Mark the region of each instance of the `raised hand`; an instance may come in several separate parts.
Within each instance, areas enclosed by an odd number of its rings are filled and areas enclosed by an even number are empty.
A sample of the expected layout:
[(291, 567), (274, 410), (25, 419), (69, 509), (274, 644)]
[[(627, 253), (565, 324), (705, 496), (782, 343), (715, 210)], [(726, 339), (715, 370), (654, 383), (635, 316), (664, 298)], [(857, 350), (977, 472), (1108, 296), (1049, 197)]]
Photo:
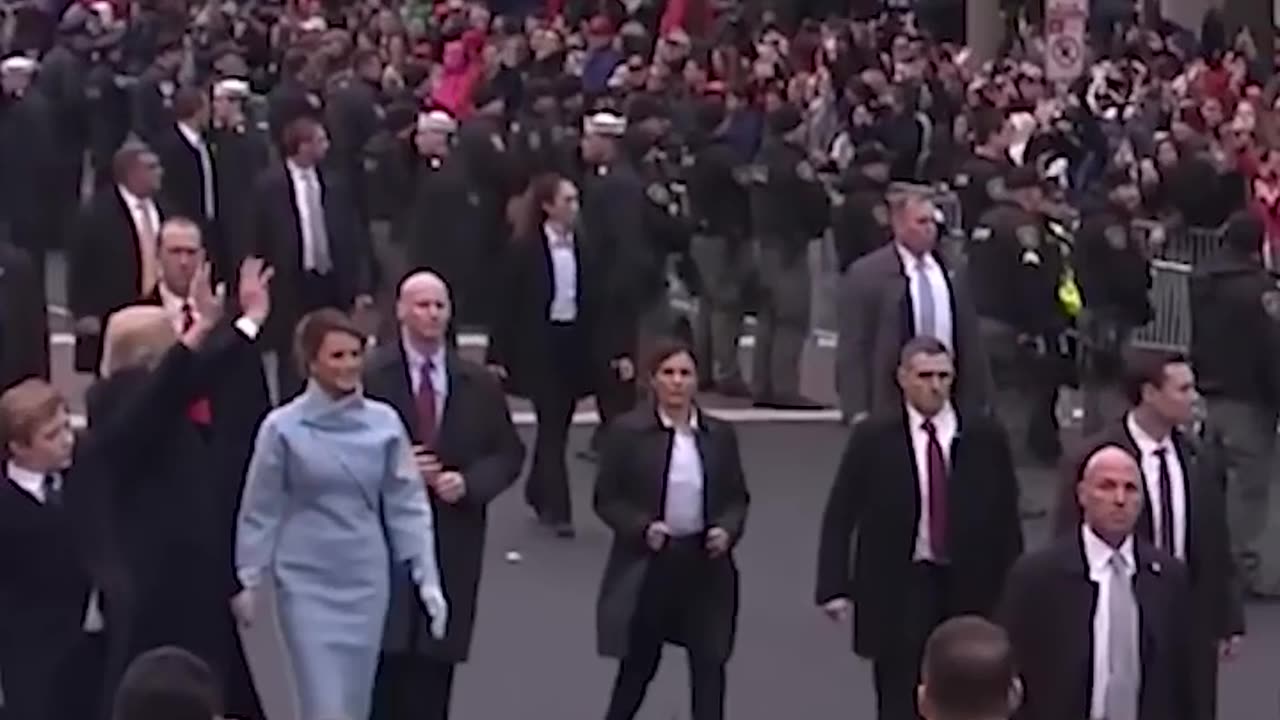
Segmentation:
[(220, 284), (214, 289), (211, 279), (212, 272), (210, 264), (204, 263), (197, 270), (191, 284), (191, 298), (198, 319), (182, 337), (183, 344), (193, 348), (199, 345), (208, 334), (220, 321), (223, 315), (225, 304), (225, 285)]
[(239, 272), (238, 301), (244, 315), (260, 325), (265, 321), (270, 312), (270, 282), (274, 275), (274, 269), (266, 265), (263, 259), (256, 257), (248, 257), (241, 264)]

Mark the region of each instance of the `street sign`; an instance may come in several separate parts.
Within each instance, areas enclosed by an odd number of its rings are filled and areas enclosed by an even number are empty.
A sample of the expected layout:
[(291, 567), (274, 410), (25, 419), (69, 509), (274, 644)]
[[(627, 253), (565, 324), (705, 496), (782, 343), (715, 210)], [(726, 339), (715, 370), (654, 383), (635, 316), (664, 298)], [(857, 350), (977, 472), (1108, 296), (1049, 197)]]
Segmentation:
[(1070, 82), (1082, 75), (1085, 70), (1086, 23), (1088, 18), (1088, 0), (1046, 0), (1045, 14), (1046, 28), (1046, 49), (1045, 66), (1046, 78), (1053, 82)]

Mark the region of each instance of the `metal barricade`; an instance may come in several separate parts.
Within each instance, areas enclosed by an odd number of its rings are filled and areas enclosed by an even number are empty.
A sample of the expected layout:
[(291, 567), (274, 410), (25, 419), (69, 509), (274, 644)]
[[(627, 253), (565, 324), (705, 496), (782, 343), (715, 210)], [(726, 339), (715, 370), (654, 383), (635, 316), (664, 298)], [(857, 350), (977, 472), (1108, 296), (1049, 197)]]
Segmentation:
[(1170, 262), (1187, 264), (1194, 268), (1216, 252), (1222, 245), (1225, 228), (1177, 227), (1170, 228), (1156, 221), (1138, 220), (1132, 226), (1149, 249), (1153, 258)]
[(1184, 353), (1189, 351), (1192, 329), (1190, 303), (1190, 279), (1193, 268), (1192, 264), (1158, 259), (1152, 261), (1153, 284), (1150, 294), (1154, 317), (1152, 321), (1134, 332), (1132, 343), (1135, 347), (1174, 351)]

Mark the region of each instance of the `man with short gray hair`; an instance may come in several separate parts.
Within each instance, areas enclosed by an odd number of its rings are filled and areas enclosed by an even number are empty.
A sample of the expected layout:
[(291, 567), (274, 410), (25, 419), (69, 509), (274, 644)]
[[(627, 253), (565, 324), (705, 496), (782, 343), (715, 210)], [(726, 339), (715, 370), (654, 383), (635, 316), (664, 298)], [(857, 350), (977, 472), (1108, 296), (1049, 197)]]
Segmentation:
[(898, 408), (902, 400), (894, 380), (900, 348), (912, 336), (933, 336), (949, 349), (955, 361), (957, 404), (969, 412), (986, 412), (993, 392), (987, 356), (979, 331), (977, 312), (965, 277), (936, 252), (938, 232), (936, 210), (928, 189), (901, 184), (890, 188), (889, 197), (893, 241), (854, 262), (846, 271), (840, 285), (836, 312), (840, 339), (836, 362), (836, 384), (845, 421), (855, 423), (874, 413)]

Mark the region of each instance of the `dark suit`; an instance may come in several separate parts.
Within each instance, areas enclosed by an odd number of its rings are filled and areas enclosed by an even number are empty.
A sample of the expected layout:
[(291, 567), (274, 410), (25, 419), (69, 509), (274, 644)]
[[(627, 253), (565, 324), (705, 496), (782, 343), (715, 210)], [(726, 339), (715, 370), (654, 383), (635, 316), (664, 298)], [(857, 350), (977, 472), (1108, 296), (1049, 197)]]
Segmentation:
[[(139, 301), (142, 269), (138, 235), (131, 212), (115, 186), (107, 186), (95, 194), (91, 203), (82, 210), (71, 248), (68, 283), (70, 307), (74, 318), (93, 317), (100, 319), (104, 334), (108, 318), (115, 311)], [(76, 341), (75, 360), (77, 371), (97, 373), (102, 353), (102, 333), (90, 335), (79, 335)], [(157, 201), (157, 209), (162, 223), (167, 213), (163, 205)]]
[[(684, 646), (689, 654), (695, 720), (723, 718), (724, 667), (734, 648), (738, 603), (738, 571), (731, 552), (712, 560), (705, 551), (705, 534), (669, 539), (666, 546), (655, 554), (645, 542), (647, 526), (664, 518), (668, 477), (674, 432), (662, 424), (653, 405), (645, 405), (616, 418), (605, 432), (594, 498), (595, 511), (614, 534), (600, 589), (597, 606), (598, 651), (604, 656), (622, 659), (610, 706), (609, 720), (627, 720), (634, 715), (657, 668), (665, 641)], [(703, 521), (706, 528), (719, 527), (728, 532), (732, 548), (742, 537), (750, 498), (744, 478), (737, 436), (732, 425), (698, 411), (694, 434), (703, 469)]]
[[(1173, 444), (1183, 471), (1186, 503), (1185, 538), (1186, 563), (1192, 595), (1197, 713), (1198, 720), (1210, 720), (1216, 716), (1217, 694), (1218, 641), (1244, 632), (1245, 627), (1241, 587), (1236, 574), (1236, 566), (1230, 552), (1230, 535), (1227, 523), (1225, 497), (1226, 471), (1220, 457), (1207, 446), (1180, 431), (1174, 430)], [(1084, 461), (1098, 448), (1109, 445), (1122, 448), (1141, 464), (1139, 450), (1122, 419), (1086, 440), (1082, 451), (1069, 462), (1056, 519), (1058, 535), (1066, 536), (1078, 531), (1081, 517), (1073, 489), (1082, 474)], [(1146, 503), (1135, 531), (1145, 541), (1154, 542), (1151, 505)]]
[[(995, 609), (1007, 570), (1022, 551), (1023, 541), (1018, 512), (1018, 488), (1007, 439), (1001, 428), (986, 417), (961, 416), (951, 451), (947, 485), (948, 511), (946, 521), (949, 562), (943, 565), (915, 561), (914, 555), (922, 509), (916, 460), (904, 412), (874, 416), (853, 428), (823, 515), (815, 596), (819, 606), (838, 598), (850, 598), (854, 606), (853, 640), (856, 654), (874, 661), (880, 720), (916, 718), (914, 693), (923, 646), (934, 626), (948, 617), (970, 613), (988, 615)], [(857, 544), (850, 577), (850, 541), (856, 532)]]
[(332, 272), (322, 276), (304, 269), (303, 237), (293, 181), (285, 163), (278, 162), (260, 174), (256, 181), (252, 252), (261, 257), (275, 270), (272, 286), (272, 312), (264, 330), (264, 345), (280, 353), (281, 401), (289, 398), (301, 388), (301, 380), (293, 364), (291, 344), (295, 325), (306, 312), (328, 306), (348, 310), (357, 296), (370, 292), (370, 247), (367, 229), (357, 211), (344, 178), (317, 168), (332, 266)]
[(149, 143), (153, 142), (174, 122), (173, 107), (173, 96), (178, 86), (174, 80), (165, 77), (156, 68), (149, 68), (143, 75), (132, 91), (131, 106), (131, 127), (141, 138)]
[[(914, 325), (908, 279), (895, 243), (889, 243), (857, 260), (845, 271), (839, 286), (838, 318), (840, 342), (837, 354), (837, 388), (845, 416), (850, 419), (859, 414), (896, 411), (902, 400), (894, 377), (902, 346), (918, 332)], [(988, 358), (980, 333), (977, 313), (968, 283), (962, 273), (947, 266), (939, 253), (934, 255), (942, 266), (949, 288), (956, 369), (955, 403), (962, 413), (985, 412), (991, 403), (993, 390)]]
[(49, 340), (47, 315), (41, 281), (36, 276), (37, 270), (24, 252), (0, 238), (0, 391), (25, 378), (34, 376), (45, 377), (49, 375)]
[[(94, 384), (87, 396), (91, 439), (99, 432), (94, 458), (106, 454), (107, 464), (89, 469), (107, 474), (102, 483), (112, 489), (113, 497), (100, 497), (83, 512), (105, 516), (93, 524), (95, 541), (111, 551), (110, 564), (117, 569), (103, 584), (115, 663), (109, 670), (108, 682), (137, 654), (162, 645), (178, 645), (203, 658), (223, 680), (236, 650), (228, 602), (237, 589), (232, 560), (233, 524), (247, 450), (239, 436), (252, 431), (255, 416), (265, 412), (265, 403), (259, 403), (261, 412), (252, 411), (247, 377), (235, 369), (257, 360), (254, 345), (238, 332), (225, 326), (216, 330), (203, 351), (195, 355), (178, 346), (173, 352), (180, 356), (155, 371), (131, 367)], [(208, 428), (198, 427), (187, 415), (193, 399), (208, 397), (216, 423)], [(224, 423), (239, 425), (238, 430), (218, 432), (219, 412)], [(266, 392), (258, 385), (259, 398)]]
[(607, 359), (613, 355), (599, 345), (607, 340), (601, 310), (602, 280), (591, 241), (577, 234), (572, 245), (575, 261), (577, 319), (572, 323), (552, 323), (549, 312), (555, 289), (551, 251), (542, 227), (510, 246), (500, 285), (504, 290), (504, 301), (497, 306), (487, 361), (502, 367), (508, 372), (507, 391), (532, 400), (538, 423), (536, 446), (525, 490), (526, 502), (549, 522), (572, 522), (572, 507), (564, 455), (569, 430), (577, 400), (592, 393), (598, 377), (607, 370)]
[[(373, 718), (399, 719), (442, 719), (448, 716), (454, 665), (467, 659), (475, 618), (477, 596), (483, 562), (488, 504), (514, 482), (524, 461), (524, 448), (512, 424), (503, 394), (485, 369), (450, 352), (446, 353), (447, 396), (433, 448), (444, 468), (462, 473), (466, 483), (466, 494), (457, 504), (448, 504), (429, 492), (433, 513), (437, 552), (443, 587), (450, 609), (445, 637), (438, 641), (430, 635), (428, 622), (405, 569), (393, 568), (392, 597), (383, 638), (383, 654), (376, 683)], [(394, 344), (377, 349), (368, 364), (365, 377), (365, 392), (396, 407), (416, 445), (421, 439), (410, 374), (399, 338)]]
[(69, 694), (94, 693), (93, 678), (72, 671), (74, 661), (88, 641), (82, 629), (90, 593), (90, 580), (64, 505), (49, 501), (39, 502), (4, 475), (4, 467), (0, 463), (0, 665), (5, 701), (0, 717), (9, 720), (74, 719), (64, 706)]
[(219, 232), (220, 226), (213, 221), (216, 215), (218, 182), (215, 155), (207, 133), (201, 133), (209, 162), (210, 181), (213, 185), (213, 207), (206, 207), (205, 186), (205, 175), (199, 150), (188, 141), (175, 123), (160, 131), (154, 140), (154, 148), (164, 169), (164, 181), (160, 195), (164, 199), (166, 209), (174, 215), (184, 217), (196, 223), (201, 228), (208, 259), (213, 263), (216, 279), (231, 278), (230, 256), (223, 246), (223, 235)]
[[(1060, 537), (1046, 547), (1022, 557), (1010, 571), (998, 617), (1009, 634), (1025, 692), (1022, 708), (1014, 717), (1018, 720), (1079, 720), (1090, 717), (1093, 673), (1093, 617), (1098, 588), (1090, 579), (1079, 529), (1073, 535)], [(1142, 673), (1139, 712), (1140, 720), (1190, 720), (1195, 717), (1188, 627), (1191, 601), (1185, 568), (1170, 556), (1138, 538), (1134, 548), (1138, 567), (1134, 585), (1140, 620), (1139, 648)]]

